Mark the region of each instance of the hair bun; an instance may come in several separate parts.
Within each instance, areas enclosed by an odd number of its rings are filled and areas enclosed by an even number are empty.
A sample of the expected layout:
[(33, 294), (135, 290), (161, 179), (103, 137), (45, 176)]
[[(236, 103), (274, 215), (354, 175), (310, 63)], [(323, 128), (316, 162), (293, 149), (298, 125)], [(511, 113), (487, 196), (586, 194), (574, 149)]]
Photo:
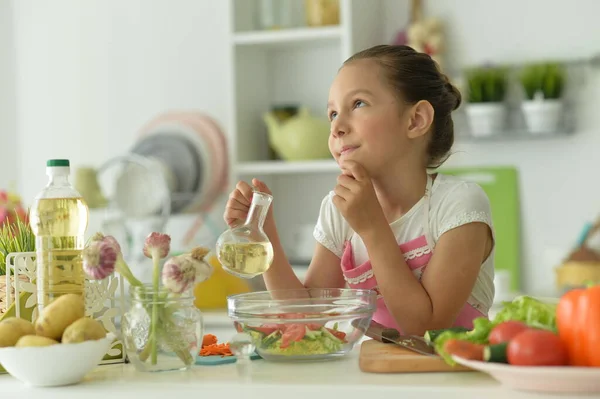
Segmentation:
[(454, 99), (454, 105), (452, 109), (452, 110), (456, 110), (461, 105), (462, 101), (462, 95), (458, 89), (448, 80), (447, 76), (443, 75), (445, 76), (445, 87), (447, 91), (448, 95), (452, 96)]

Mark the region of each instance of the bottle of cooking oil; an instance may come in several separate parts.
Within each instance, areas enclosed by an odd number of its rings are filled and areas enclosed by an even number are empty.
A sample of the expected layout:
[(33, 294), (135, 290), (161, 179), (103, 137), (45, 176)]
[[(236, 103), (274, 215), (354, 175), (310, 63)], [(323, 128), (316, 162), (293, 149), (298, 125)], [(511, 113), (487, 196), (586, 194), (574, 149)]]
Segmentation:
[(49, 177), (47, 185), (36, 197), (30, 211), (30, 224), (36, 238), (37, 290), (38, 310), (40, 311), (54, 299), (61, 295), (71, 293), (80, 295), (84, 297), (85, 276), (82, 264), (82, 255), (89, 214), (88, 206), (69, 181), (70, 169), (70, 161), (65, 159), (52, 159), (47, 161), (46, 172)]

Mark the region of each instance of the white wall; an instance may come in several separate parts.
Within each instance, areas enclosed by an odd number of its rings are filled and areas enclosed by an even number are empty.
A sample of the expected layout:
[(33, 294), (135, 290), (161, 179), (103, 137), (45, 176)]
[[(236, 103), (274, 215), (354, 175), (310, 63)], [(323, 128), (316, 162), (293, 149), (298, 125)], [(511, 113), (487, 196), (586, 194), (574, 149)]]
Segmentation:
[[(10, 131), (18, 125), (20, 158), (18, 174), (20, 189), (25, 198), (32, 198), (45, 181), (44, 160), (50, 157), (70, 157), (76, 166), (86, 163), (97, 165), (116, 153), (125, 151), (133, 141), (137, 130), (144, 122), (165, 109), (180, 108), (202, 109), (215, 117), (227, 128), (227, 51), (225, 34), (228, 27), (225, 0), (161, 0), (141, 1), (14, 0), (17, 85), (17, 117), (15, 121), (2, 117), (2, 132)], [(581, 126), (573, 137), (557, 140), (458, 145), (457, 149), (466, 151), (452, 158), (449, 164), (514, 164), (520, 168), (524, 258), (524, 280), (527, 291), (542, 294), (552, 291), (554, 282), (552, 251), (562, 251), (575, 240), (584, 222), (596, 215), (600, 189), (596, 182), (594, 156), (600, 143), (596, 128), (600, 117), (594, 108), (600, 99), (598, 79), (592, 74), (582, 95), (581, 108), (576, 111)], [(453, 67), (485, 61), (516, 61), (554, 56), (562, 58), (585, 57), (600, 51), (600, 45), (593, 39), (600, 36), (600, 27), (597, 23), (600, 4), (593, 0), (565, 1), (551, 3), (544, 0), (518, 1), (436, 0), (426, 2), (426, 11), (441, 16), (448, 25), (449, 62)], [(383, 18), (386, 43), (406, 21), (407, 0), (385, 0)], [(0, 68), (4, 68), (10, 32), (4, 20), (0, 20)], [(3, 89), (0, 97), (3, 113), (14, 97), (6, 96)], [(6, 0), (0, 0), (0, 19), (5, 17)], [(0, 166), (15, 163), (12, 155), (0, 161)], [(6, 75), (0, 70), (1, 87), (5, 87)], [(11, 138), (2, 133), (2, 143)]]
[[(526, 290), (543, 295), (551, 294), (554, 289), (554, 268), (577, 238), (585, 222), (599, 215), (600, 186), (597, 182), (597, 157), (600, 147), (600, 113), (596, 110), (600, 98), (600, 80), (596, 71), (590, 71), (579, 99), (580, 108), (576, 109), (578, 129), (573, 136), (564, 139), (519, 141), (498, 143), (467, 143), (456, 146), (460, 153), (452, 157), (447, 165), (515, 165), (519, 168), (523, 234), (523, 278)], [(564, 1), (526, 0), (483, 1), (479, 0), (436, 0), (425, 2), (425, 14), (442, 17), (447, 26), (449, 52), (448, 63), (455, 69), (463, 65), (487, 62), (518, 62), (545, 58), (576, 59), (589, 57), (600, 52), (600, 43), (592, 38), (600, 37), (600, 26), (597, 22), (597, 16), (600, 12), (600, 3), (593, 0)], [(386, 40), (392, 38), (398, 28), (404, 26), (409, 1), (404, 0), (386, 0), (385, 24)]]
[(14, 76), (15, 70), (15, 58), (13, 34), (12, 3), (8, 0), (0, 0), (0, 189), (8, 188), (12, 183), (16, 184), (18, 159), (17, 136), (15, 97), (16, 93)]
[(24, 155), (19, 174), (21, 191), (25, 198), (32, 198), (45, 183), (45, 159), (55, 157), (68, 157), (76, 167), (87, 163), (97, 167), (109, 158), (125, 151), (133, 142), (139, 128), (148, 120), (168, 109), (199, 109), (212, 115), (227, 129), (227, 49), (226, 44), (227, 20), (226, 9), (217, 2), (206, 0), (151, 0), (92, 0), (88, 1), (70, 0), (15, 0), (15, 40), (18, 51), (17, 65), (18, 115), (20, 149)]

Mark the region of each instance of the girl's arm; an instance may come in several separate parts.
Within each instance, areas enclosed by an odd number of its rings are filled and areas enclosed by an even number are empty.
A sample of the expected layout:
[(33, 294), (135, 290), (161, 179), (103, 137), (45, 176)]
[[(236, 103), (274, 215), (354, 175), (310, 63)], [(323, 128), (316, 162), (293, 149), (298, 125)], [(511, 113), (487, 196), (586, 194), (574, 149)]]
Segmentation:
[[(321, 244), (317, 244), (312, 261), (309, 267), (306, 282), (302, 283), (295, 274), (287, 258), (279, 236), (273, 214), (273, 208), (271, 205), (263, 227), (273, 247), (274, 257), (271, 267), (263, 275), (267, 290), (300, 289), (304, 287), (329, 288), (344, 287), (344, 281), (340, 266), (340, 260), (338, 256)], [(223, 218), (229, 226), (237, 226), (246, 219), (252, 198), (253, 188), (247, 183), (240, 181), (230, 195)], [(260, 191), (271, 194), (267, 185), (257, 179), (253, 179), (252, 184)]]
[(360, 235), (367, 248), (374, 272), (377, 277), (380, 291), (391, 314), (406, 334), (423, 335), (426, 330), (446, 328), (451, 326), (470, 295), (483, 261), (491, 253), (492, 239), (490, 228), (486, 224), (476, 222), (467, 224), (446, 232), (439, 240), (420, 283), (415, 277), (405, 261), (389, 225), (376, 226)]
[(345, 282), (340, 264), (340, 259), (332, 252), (321, 244), (317, 243), (312, 260), (308, 269), (304, 286), (311, 288), (345, 288)]
[(298, 278), (292, 268), (286, 256), (278, 234), (274, 218), (267, 219), (264, 226), (264, 230), (273, 246), (274, 256), (272, 264), (268, 270), (263, 275), (267, 290), (300, 289), (304, 287), (302, 283)]
[[(287, 259), (278, 234), (273, 215), (273, 206), (271, 206), (268, 211), (263, 228), (273, 246), (274, 258), (270, 268), (263, 275), (268, 290), (279, 289), (286, 289), (303, 288), (302, 284), (293, 271)], [(236, 188), (232, 191), (227, 202), (224, 217), (225, 222), (230, 226), (236, 226), (244, 222), (248, 214), (252, 199), (253, 191), (253, 187), (243, 181), (236, 183)], [(252, 179), (252, 185), (261, 191), (270, 194), (271, 192), (267, 185), (258, 179)]]
[(346, 168), (353, 176), (339, 175), (333, 202), (353, 229), (361, 238), (365, 244), (380, 291), (391, 314), (406, 334), (422, 335), (426, 330), (446, 328), (451, 326), (470, 295), (483, 262), (492, 250), (492, 237), (490, 228), (484, 223), (476, 222), (465, 224), (441, 234), (421, 282), (416, 279), (406, 262), (380, 205), (370, 179), (363, 167), (355, 162), (347, 162)]

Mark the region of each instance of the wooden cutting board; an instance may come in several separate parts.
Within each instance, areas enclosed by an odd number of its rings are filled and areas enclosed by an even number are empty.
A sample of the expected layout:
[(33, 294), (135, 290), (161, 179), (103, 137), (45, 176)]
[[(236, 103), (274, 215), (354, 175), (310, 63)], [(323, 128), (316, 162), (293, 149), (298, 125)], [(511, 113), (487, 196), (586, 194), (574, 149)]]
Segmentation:
[(473, 371), (461, 365), (452, 366), (447, 364), (439, 357), (425, 356), (404, 348), (398, 345), (386, 343), (385, 344), (375, 340), (366, 340), (361, 345), (359, 360), (359, 366), (362, 372), (379, 373), (410, 373), (433, 372), (440, 372)]

